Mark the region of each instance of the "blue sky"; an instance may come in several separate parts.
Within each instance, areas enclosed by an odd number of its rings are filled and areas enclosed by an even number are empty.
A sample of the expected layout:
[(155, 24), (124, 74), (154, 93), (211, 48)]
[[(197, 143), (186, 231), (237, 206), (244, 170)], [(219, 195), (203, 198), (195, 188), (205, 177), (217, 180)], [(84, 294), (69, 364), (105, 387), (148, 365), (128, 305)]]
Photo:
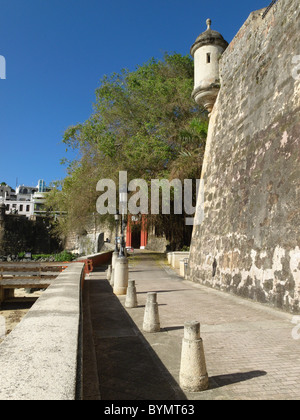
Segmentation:
[(6, 80), (0, 80), (0, 182), (4, 181), (13, 187), (17, 184), (36, 185), (40, 177), (48, 183), (66, 177), (65, 167), (60, 164), (60, 159), (72, 156), (61, 142), (64, 130), (70, 126), (84, 121), (91, 115), (95, 89), (104, 75), (119, 72), (123, 68), (133, 70), (153, 57), (160, 59), (164, 52), (188, 54), (191, 46), (198, 35), (206, 29), (205, 21), (208, 17), (212, 19), (212, 28), (220, 32), (229, 43), (252, 11), (268, 6), (271, 0), (246, 0), (242, 1), (224, 0), (205, 1), (197, 0), (122, 0), (0, 0), (0, 55), (6, 58)]

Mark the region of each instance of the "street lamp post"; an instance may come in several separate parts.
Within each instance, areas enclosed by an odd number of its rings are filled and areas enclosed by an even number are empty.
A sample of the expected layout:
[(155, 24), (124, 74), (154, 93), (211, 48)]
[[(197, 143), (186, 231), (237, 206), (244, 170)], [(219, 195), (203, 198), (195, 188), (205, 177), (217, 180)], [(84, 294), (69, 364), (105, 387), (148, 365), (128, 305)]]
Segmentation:
[(112, 256), (112, 266), (110, 280), (110, 285), (113, 286), (114, 286), (115, 277), (115, 273), (116, 261), (118, 257), (119, 253), (118, 246), (118, 228), (120, 217), (119, 213), (117, 211), (114, 217), (115, 221), (116, 232), (115, 230), (115, 249)]
[(119, 256), (116, 260), (115, 268), (114, 291), (115, 295), (126, 295), (127, 291), (128, 283), (128, 260), (126, 257), (124, 252), (125, 248), (125, 244), (124, 233), (126, 221), (125, 220), (125, 211), (127, 204), (127, 187), (120, 188), (119, 202), (121, 213), (121, 239)]
[(120, 251), (119, 256), (121, 257), (125, 257), (125, 252), (124, 254), (125, 246), (124, 233), (126, 222), (125, 215), (125, 211), (127, 204), (127, 188), (128, 187), (124, 186), (120, 188), (119, 198), (119, 202), (121, 213), (121, 232)]
[(118, 212), (117, 211), (114, 217), (115, 219), (115, 229), (116, 227), (115, 234), (115, 248), (114, 252), (117, 253), (119, 252), (118, 247), (118, 228), (120, 216)]
[(126, 257), (125, 250), (126, 245), (125, 240), (125, 233), (124, 235), (126, 225), (127, 223), (127, 221), (125, 217), (126, 216), (122, 216), (121, 227), (121, 237), (120, 244), (119, 257)]

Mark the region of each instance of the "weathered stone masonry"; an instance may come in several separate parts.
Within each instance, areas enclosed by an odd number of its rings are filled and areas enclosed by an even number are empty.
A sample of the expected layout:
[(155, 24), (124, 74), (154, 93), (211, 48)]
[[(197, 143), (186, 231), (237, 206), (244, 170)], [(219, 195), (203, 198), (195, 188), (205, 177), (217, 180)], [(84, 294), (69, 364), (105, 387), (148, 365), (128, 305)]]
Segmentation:
[(190, 280), (278, 307), (294, 313), (300, 312), (300, 141), (300, 81), (293, 78), (293, 57), (300, 54), (300, 9), (299, 0), (279, 0), (263, 20), (261, 11), (253, 12), (223, 54), (220, 64), (221, 89), (211, 115), (202, 177), (204, 181), (204, 220), (202, 224), (194, 227), (189, 264)]
[(5, 215), (5, 206), (0, 204), (0, 256), (15, 255), (21, 252), (46, 253), (58, 252), (62, 249), (58, 238), (52, 233), (50, 220), (46, 217), (39, 216), (34, 220), (28, 220), (25, 216), (13, 215)]

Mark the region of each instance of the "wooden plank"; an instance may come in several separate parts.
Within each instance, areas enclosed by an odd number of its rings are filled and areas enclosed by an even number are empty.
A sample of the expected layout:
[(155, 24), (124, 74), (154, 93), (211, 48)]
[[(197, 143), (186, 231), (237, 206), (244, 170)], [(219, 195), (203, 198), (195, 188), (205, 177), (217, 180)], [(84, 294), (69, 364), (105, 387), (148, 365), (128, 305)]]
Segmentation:
[(59, 273), (49, 272), (44, 272), (40, 273), (34, 272), (24, 272), (26, 271), (20, 272), (13, 272), (15, 273), (5, 271), (2, 273), (2, 277), (4, 278), (21, 277), (19, 276), (27, 277), (31, 277), (38, 278), (46, 276), (48, 276), (52, 278), (56, 278), (57, 277)]
[(43, 261), (45, 262), (30, 260), (32, 261), (9, 261), (11, 262), (5, 261), (1, 261), (0, 263), (1, 267), (3, 265), (30, 265), (49, 266), (59, 266), (64, 265), (67, 263), (68, 265), (68, 262), (55, 262)]
[(34, 272), (53, 272), (57, 273), (61, 272), (61, 267), (56, 267), (58, 266), (53, 267), (45, 266), (42, 267), (38, 266), (23, 266), (19, 265), (21, 266), (1, 266), (0, 269), (1, 272), (5, 271), (6, 272), (29, 272), (27, 271)]
[(47, 284), (39, 284), (41, 285), (26, 283), (25, 284), (21, 284), (11, 285), (6, 286), (2, 289), (6, 290), (21, 289), (32, 289), (30, 288), (39, 289), (45, 289), (51, 285)]
[(4, 289), (11, 288), (45, 288), (52, 284), (53, 280), (39, 280), (31, 281), (27, 279), (21, 280), (12, 279), (10, 280), (6, 280), (0, 283), (0, 287)]
[(24, 277), (12, 277), (6, 278), (0, 281), (0, 285), (3, 285), (7, 283), (16, 282), (22, 281), (22, 282), (26, 281), (33, 282), (43, 282), (41, 281), (51, 282), (55, 281), (55, 278), (48, 276), (42, 277), (44, 278), (32, 277), (26, 277), (22, 276)]
[(38, 282), (36, 283), (43, 282), (47, 282), (45, 283), (51, 282), (54, 280), (53, 277), (43, 277), (42, 279), (31, 277), (16, 277), (12, 278), (9, 278), (1, 280), (0, 283), (1, 286), (12, 283), (21, 283), (19, 282), (25, 283), (23, 282), (33, 283)]
[(44, 289), (52, 284), (61, 271), (66, 268), (67, 264), (49, 263), (20, 263), (10, 262), (8, 263), (0, 263), (0, 303), (4, 301), (9, 296), (6, 296), (5, 289), (8, 292), (16, 288), (31, 288)]

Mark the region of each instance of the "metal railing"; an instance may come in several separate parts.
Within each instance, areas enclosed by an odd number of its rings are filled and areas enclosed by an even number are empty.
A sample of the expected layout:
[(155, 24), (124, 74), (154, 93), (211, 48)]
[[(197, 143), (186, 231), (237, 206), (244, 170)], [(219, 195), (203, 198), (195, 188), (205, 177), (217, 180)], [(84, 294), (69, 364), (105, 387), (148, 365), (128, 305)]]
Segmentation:
[(264, 19), (272, 7), (276, 4), (278, 0), (272, 0), (272, 1), (268, 7), (266, 9), (262, 15), (262, 19)]

